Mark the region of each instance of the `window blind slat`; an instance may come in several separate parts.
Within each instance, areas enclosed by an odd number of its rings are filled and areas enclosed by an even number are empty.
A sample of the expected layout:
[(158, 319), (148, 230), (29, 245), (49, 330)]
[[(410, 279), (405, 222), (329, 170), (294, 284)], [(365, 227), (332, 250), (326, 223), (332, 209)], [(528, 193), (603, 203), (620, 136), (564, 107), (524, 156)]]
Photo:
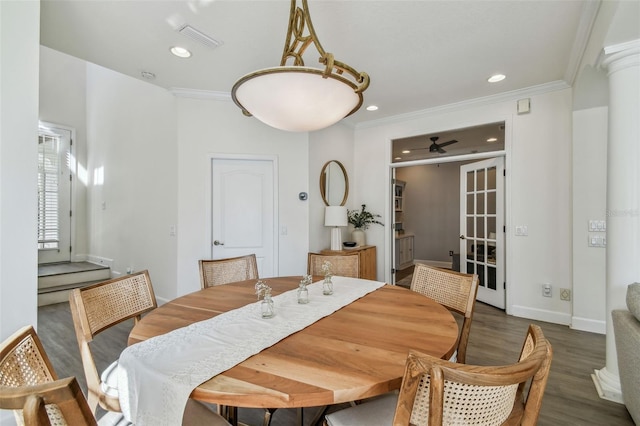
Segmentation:
[(60, 169), (60, 137), (54, 135), (40, 134), (38, 140), (38, 248), (58, 248), (59, 237), (58, 188)]

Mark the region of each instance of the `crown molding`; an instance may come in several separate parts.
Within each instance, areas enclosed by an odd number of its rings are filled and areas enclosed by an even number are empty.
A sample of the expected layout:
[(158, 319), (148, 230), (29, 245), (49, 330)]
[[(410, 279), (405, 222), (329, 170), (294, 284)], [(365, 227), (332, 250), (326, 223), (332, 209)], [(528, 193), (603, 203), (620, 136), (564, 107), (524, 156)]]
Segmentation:
[(571, 50), (567, 67), (565, 71), (564, 80), (571, 85), (573, 85), (577, 76), (591, 36), (601, 5), (601, 0), (591, 1), (586, 2), (581, 15), (575, 39)]
[(225, 92), (205, 90), (196, 89), (180, 88), (172, 88), (168, 90), (175, 96), (185, 98), (201, 99), (223, 101), (230, 101), (232, 100), (230, 92)]
[[(386, 124), (391, 124), (408, 121), (414, 119), (449, 112), (457, 111), (480, 106), (493, 104), (542, 94), (566, 89), (572, 87), (562, 80), (556, 81), (521, 89), (501, 93), (440, 106), (365, 122), (358, 123), (352, 126), (347, 122), (343, 120), (342, 123), (347, 124), (355, 129), (360, 129), (374, 127)], [(182, 88), (171, 88), (169, 91), (177, 97), (222, 101), (232, 101), (230, 92), (224, 92)]]
[(572, 87), (563, 80), (559, 80), (543, 84), (501, 93), (494, 95), (472, 99), (431, 108), (365, 122), (355, 124), (357, 129), (376, 127), (381, 125), (398, 123), (443, 113), (463, 110), (471, 108), (515, 100), (525, 97), (529, 97), (566, 89)]
[(609, 55), (613, 54), (627, 51), (629, 54), (633, 54), (637, 53), (640, 48), (640, 39), (632, 40), (604, 47), (604, 51), (605, 55)]

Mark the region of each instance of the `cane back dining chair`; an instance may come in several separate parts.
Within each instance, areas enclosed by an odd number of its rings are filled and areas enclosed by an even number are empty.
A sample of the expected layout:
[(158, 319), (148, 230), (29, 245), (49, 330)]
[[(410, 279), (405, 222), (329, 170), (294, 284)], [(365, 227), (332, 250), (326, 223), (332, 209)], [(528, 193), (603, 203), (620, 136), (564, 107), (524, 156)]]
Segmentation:
[(249, 255), (225, 259), (203, 260), (199, 260), (199, 268), (201, 287), (203, 289), (208, 287), (246, 280), (259, 278), (256, 257), (254, 253)]
[(0, 347), (0, 409), (13, 409), (18, 425), (96, 425), (96, 421), (78, 384), (74, 377), (59, 379), (56, 374), (38, 336), (32, 326), (25, 326), (17, 331), (3, 342)]
[[(0, 345), (0, 409), (14, 409), (17, 425), (34, 426), (94, 426), (132, 426), (121, 413), (109, 411), (96, 420), (75, 377), (58, 378), (36, 332), (31, 325), (19, 330)], [(184, 414), (183, 425), (207, 424), (211, 426), (228, 426), (230, 424), (205, 406), (190, 399)]]
[(325, 426), (367, 425), (421, 426), (462, 425), (487, 426), (502, 425), (515, 425), (534, 426), (537, 422), (552, 358), (552, 349), (539, 326), (530, 324), (518, 363), (501, 366), (480, 366), (455, 363), (413, 351), (409, 353), (399, 394), (387, 394), (382, 397), (325, 416)]
[[(110, 412), (121, 412), (117, 378), (118, 360), (114, 361), (99, 376), (90, 344), (98, 334), (126, 320), (133, 318), (136, 323), (141, 319), (142, 315), (156, 308), (157, 304), (148, 270), (139, 272), (81, 288), (74, 289), (70, 295), (70, 306), (88, 388), (88, 406), (95, 412), (97, 405)], [(230, 425), (223, 417), (201, 404), (189, 398), (184, 414), (183, 425), (204, 424), (215, 426)]]
[(324, 275), (322, 268), (323, 263), (327, 261), (331, 263), (331, 271), (332, 275), (356, 278), (360, 278), (359, 272), (360, 270), (359, 257), (357, 253), (346, 255), (334, 255), (314, 253), (310, 252), (308, 256), (307, 274), (312, 275)]
[(133, 318), (136, 323), (143, 314), (157, 307), (156, 301), (148, 271), (141, 272), (117, 278), (81, 288), (74, 289), (70, 294), (70, 306), (77, 339), (88, 388), (88, 398), (89, 405), (94, 412), (98, 404), (107, 411), (121, 412), (118, 396), (117, 377), (117, 361), (112, 362), (99, 376), (90, 344), (98, 334), (126, 320)]
[(450, 361), (466, 362), (466, 352), (475, 305), (478, 288), (478, 276), (474, 274), (466, 274), (454, 271), (432, 267), (421, 263), (415, 265), (410, 289), (433, 299), (451, 311), (462, 317), (462, 325), (457, 343), (456, 351)]

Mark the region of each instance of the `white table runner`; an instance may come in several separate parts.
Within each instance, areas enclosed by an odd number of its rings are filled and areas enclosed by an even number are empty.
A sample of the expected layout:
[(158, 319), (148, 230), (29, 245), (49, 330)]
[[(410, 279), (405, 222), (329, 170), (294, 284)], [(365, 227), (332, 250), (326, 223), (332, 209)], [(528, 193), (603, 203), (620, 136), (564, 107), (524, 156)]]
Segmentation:
[(308, 286), (310, 302), (302, 305), (297, 303), (297, 289), (273, 297), (276, 315), (266, 320), (261, 317), (260, 301), (147, 340), (126, 348), (119, 358), (118, 380), (119, 400), (125, 418), (138, 426), (180, 425), (185, 407), (191, 392), (202, 383), (240, 363), (255, 354), (375, 290), (383, 286), (384, 282), (333, 276), (334, 294), (329, 296), (322, 295), (322, 281)]

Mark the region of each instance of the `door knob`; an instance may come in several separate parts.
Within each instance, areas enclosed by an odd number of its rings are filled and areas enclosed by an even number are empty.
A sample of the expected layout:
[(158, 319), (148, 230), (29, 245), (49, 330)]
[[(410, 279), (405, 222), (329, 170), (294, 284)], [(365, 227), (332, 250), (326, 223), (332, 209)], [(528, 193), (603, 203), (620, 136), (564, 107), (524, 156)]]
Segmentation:
[(213, 244), (216, 246), (223, 245), (225, 244), (219, 241), (220, 240), (215, 240)]
[(464, 235), (460, 235), (459, 238), (459, 239), (463, 240), (466, 239)]

